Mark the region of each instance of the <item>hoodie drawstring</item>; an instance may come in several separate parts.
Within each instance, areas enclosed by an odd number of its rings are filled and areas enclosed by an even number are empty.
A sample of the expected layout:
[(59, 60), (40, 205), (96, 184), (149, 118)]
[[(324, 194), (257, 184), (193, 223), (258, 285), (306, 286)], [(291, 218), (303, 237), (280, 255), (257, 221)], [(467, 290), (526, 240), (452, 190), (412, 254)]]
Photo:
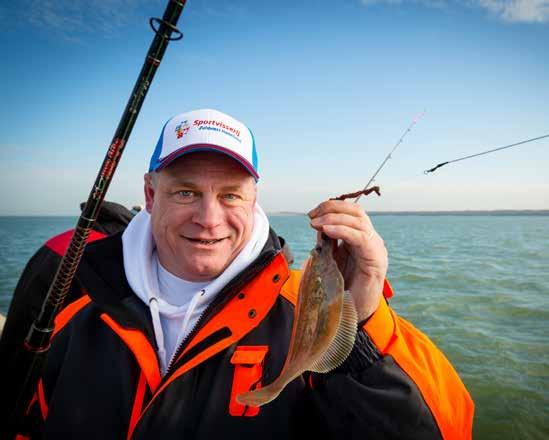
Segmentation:
[(159, 309), (158, 300), (156, 297), (151, 297), (149, 300), (149, 306), (151, 314), (155, 337), (157, 345), (158, 350), (158, 354), (161, 366), (162, 374), (165, 374), (167, 368), (166, 361), (166, 353), (164, 339), (164, 335), (160, 319), (160, 313)]

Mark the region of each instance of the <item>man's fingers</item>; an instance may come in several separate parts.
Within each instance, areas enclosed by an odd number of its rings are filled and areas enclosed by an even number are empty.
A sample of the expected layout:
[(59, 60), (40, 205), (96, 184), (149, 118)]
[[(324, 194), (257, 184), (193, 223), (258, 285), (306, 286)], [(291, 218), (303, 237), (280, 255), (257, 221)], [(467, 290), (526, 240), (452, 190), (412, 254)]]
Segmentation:
[(322, 226), (322, 231), (329, 237), (335, 240), (342, 240), (348, 245), (352, 247), (360, 247), (369, 240), (373, 240), (378, 235), (374, 233), (371, 238), (368, 238), (371, 232), (368, 232), (344, 225), (339, 224), (337, 225), (331, 224), (327, 224)]
[(357, 217), (364, 215), (364, 211), (358, 204), (354, 204), (348, 201), (329, 200), (320, 204), (315, 208), (308, 213), (308, 216), (312, 219), (327, 214), (331, 213), (335, 213), (348, 214)]
[(341, 225), (348, 226), (355, 229), (359, 230), (368, 231), (373, 230), (371, 224), (365, 216), (357, 217), (347, 214), (331, 213), (322, 215), (311, 220), (311, 226), (318, 230), (322, 230), (323, 225)]

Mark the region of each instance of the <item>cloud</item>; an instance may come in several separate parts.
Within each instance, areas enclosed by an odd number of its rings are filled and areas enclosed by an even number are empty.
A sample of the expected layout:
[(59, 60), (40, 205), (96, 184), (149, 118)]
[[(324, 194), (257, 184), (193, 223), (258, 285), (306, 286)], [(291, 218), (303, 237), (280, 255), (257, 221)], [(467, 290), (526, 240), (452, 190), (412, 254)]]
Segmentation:
[(407, 4), (415, 4), (430, 7), (441, 8), (455, 6), (457, 7), (464, 6), (483, 9), (503, 21), (514, 23), (544, 23), (549, 22), (549, 0), (469, 0), (465, 2), (457, 0), (360, 0), (364, 6), (370, 6), (378, 4), (382, 4), (392, 6), (397, 6)]
[[(21, 0), (9, 2), (0, 2), (0, 25), (9, 28), (25, 26), (43, 30), (54, 36), (60, 36), (67, 41), (80, 42), (90, 35), (108, 37), (125, 32), (127, 27), (138, 21), (148, 20), (150, 16), (161, 17), (167, 2), (166, 0)], [(193, 0), (192, 8), (187, 8), (186, 14), (218, 18), (229, 18), (248, 19), (248, 10), (246, 6), (233, 2), (202, 0)]]
[(33, 26), (63, 35), (70, 40), (78, 40), (82, 34), (100, 33), (108, 36), (120, 32), (123, 27), (134, 21), (139, 9), (154, 2), (143, 0), (24, 0), (19, 2), (11, 2), (0, 7), (0, 20), (5, 21), (9, 19), (19, 22), (24, 22)]
[(541, 23), (549, 21), (549, 0), (478, 0), (474, 2), (481, 7), (486, 9), (505, 21), (511, 22), (534, 23), (534, 22)]

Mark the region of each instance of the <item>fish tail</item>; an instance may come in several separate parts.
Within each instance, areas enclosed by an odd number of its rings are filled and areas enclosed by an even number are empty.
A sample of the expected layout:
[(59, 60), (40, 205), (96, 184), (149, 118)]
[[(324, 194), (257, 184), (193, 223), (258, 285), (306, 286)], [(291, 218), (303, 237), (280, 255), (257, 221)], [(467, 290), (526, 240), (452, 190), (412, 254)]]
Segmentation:
[(278, 387), (274, 387), (271, 384), (265, 387), (243, 393), (236, 396), (236, 401), (241, 404), (249, 406), (258, 407), (270, 402), (276, 398), (280, 393), (282, 389)]

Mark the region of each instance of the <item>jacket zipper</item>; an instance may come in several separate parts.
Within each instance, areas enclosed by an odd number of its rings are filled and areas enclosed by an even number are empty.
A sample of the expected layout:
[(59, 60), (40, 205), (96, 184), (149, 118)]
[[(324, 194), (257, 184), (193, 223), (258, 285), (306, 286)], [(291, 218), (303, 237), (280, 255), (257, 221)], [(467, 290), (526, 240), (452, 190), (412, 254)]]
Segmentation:
[(159, 387), (167, 380), (173, 371), (177, 361), (188, 344), (209, 319), (227, 302), (234, 297), (242, 287), (269, 264), (270, 264), (278, 252), (273, 250), (266, 253), (259, 257), (254, 264), (249, 270), (233, 279), (229, 284), (225, 286), (203, 312), (199, 317), (194, 327), (179, 345), (171, 359), (165, 374), (161, 381)]

